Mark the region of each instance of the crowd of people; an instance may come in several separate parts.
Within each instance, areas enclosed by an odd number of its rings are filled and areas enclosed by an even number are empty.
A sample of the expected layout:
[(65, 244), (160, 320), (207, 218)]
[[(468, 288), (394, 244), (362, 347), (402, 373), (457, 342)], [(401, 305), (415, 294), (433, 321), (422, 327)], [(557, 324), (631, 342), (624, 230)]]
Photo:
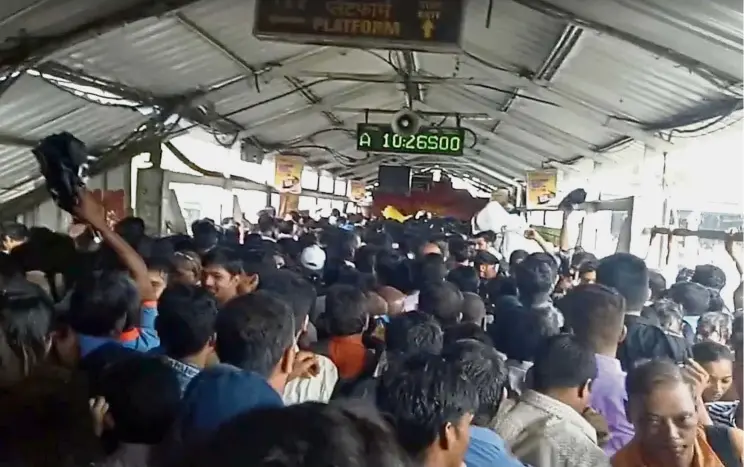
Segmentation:
[(671, 284), (629, 252), (598, 258), (586, 251), (548, 243), (533, 229), (524, 233), (545, 251), (530, 254), (519, 249), (503, 257), (496, 232), (471, 233), (467, 223), (435, 218), (411, 219), (403, 223), (335, 213), (318, 221), (292, 213), (279, 219), (267, 211), (249, 228), (222, 227), (207, 219), (193, 223), (191, 235), (151, 236), (142, 220), (131, 216), (111, 226), (95, 199), (83, 192), (73, 214), (88, 228), (68, 235), (9, 222), (1, 225), (0, 273), (0, 465), (16, 467), (462, 467), (504, 466), (727, 467), (742, 466), (742, 286), (737, 287), (731, 310), (719, 294), (728, 279), (716, 265), (698, 265)]

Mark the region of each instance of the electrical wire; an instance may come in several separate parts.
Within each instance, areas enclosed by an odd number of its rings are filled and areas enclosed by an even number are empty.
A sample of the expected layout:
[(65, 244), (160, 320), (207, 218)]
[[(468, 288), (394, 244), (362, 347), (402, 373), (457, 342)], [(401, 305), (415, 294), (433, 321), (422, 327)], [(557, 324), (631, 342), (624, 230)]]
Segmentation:
[[(721, 126), (706, 132), (693, 134), (685, 133), (679, 134), (678, 130), (672, 130), (669, 136), (674, 136), (677, 138), (687, 139), (692, 138), (696, 138), (706, 136), (725, 130), (738, 123), (741, 122), (744, 117), (739, 117)], [(714, 122), (714, 124), (720, 123), (724, 119), (719, 119), (718, 121)], [(708, 125), (704, 128), (709, 128), (714, 125)]]

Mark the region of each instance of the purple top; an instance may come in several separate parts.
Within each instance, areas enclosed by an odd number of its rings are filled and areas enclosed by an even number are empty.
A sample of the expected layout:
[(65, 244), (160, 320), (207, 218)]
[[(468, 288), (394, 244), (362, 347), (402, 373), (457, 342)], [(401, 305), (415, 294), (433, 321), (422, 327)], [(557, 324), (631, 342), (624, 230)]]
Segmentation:
[(608, 424), (610, 435), (610, 439), (604, 449), (607, 456), (611, 457), (634, 437), (634, 429), (632, 425), (627, 419), (625, 407), (628, 399), (625, 385), (626, 373), (622, 370), (620, 361), (615, 358), (595, 354), (597, 363), (598, 375), (592, 386), (590, 406), (605, 418)]

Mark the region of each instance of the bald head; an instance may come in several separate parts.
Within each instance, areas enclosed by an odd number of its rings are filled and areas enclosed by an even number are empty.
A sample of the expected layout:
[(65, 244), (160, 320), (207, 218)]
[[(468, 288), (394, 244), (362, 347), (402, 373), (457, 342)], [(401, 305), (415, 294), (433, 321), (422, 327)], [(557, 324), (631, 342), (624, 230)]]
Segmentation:
[(406, 297), (407, 296), (395, 288), (388, 286), (383, 286), (376, 292), (387, 304), (387, 315), (393, 316), (403, 312), (403, 303)]
[(429, 254), (435, 254), (442, 255), (442, 253), (441, 249), (437, 244), (433, 243), (425, 243), (421, 249), (421, 256), (425, 256)]

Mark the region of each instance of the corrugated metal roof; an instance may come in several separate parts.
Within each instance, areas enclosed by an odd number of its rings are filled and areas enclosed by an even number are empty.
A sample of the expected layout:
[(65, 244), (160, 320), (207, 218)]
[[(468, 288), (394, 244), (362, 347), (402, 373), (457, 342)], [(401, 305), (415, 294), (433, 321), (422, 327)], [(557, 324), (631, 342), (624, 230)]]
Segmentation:
[[(463, 120), (477, 136), (478, 145), (467, 153), (467, 162), (457, 170), (475, 173), (479, 164), (497, 169), (509, 177), (521, 177), (522, 171), (552, 161), (569, 162), (579, 157), (622, 160), (622, 153), (597, 153), (597, 149), (628, 137), (660, 147), (667, 147), (650, 126), (703, 110), (741, 93), (742, 63), (741, 5), (728, 0), (684, 1), (672, 8), (661, 0), (627, 0), (586, 2), (582, 0), (507, 0), (495, 2), (467, 2), (461, 55), (415, 54), (420, 79), (426, 79), (423, 110), (479, 114), (476, 120)], [(55, 52), (48, 59), (89, 75), (104, 78), (149, 94), (170, 95), (210, 89), (200, 102), (211, 102), (217, 115), (228, 117), (241, 128), (240, 137), (253, 136), (266, 143), (294, 142), (305, 145), (329, 146), (350, 158), (342, 161), (321, 150), (307, 150), (314, 164), (350, 170), (347, 163), (367, 156), (354, 150), (354, 141), (333, 128), (335, 118), (351, 129), (366, 116), (348, 109), (400, 108), (406, 102), (400, 78), (374, 84), (360, 83), (367, 75), (392, 75), (401, 57), (383, 50), (367, 51), (260, 41), (251, 35), (255, 2), (243, 0), (203, 0), (168, 15), (135, 22)], [(134, 128), (144, 118), (128, 111), (97, 106), (46, 85), (44, 92), (29, 87), (26, 77), (0, 100), (0, 132), (36, 139), (53, 130), (67, 129), (101, 143)], [(0, 39), (26, 24), (35, 29), (56, 28), (53, 12), (57, 11), (60, 22), (72, 17), (95, 18), (115, 7), (112, 1), (65, 0), (68, 10), (60, 11), (39, 7), (5, 22), (1, 19), (29, 2), (15, 0), (12, 8), (0, 7)], [(19, 179), (35, 170), (26, 150), (0, 148), (0, 159)], [(375, 161), (366, 159), (355, 173), (368, 174)], [(371, 121), (386, 121), (390, 114), (369, 114)], [(29, 92), (33, 95), (25, 101), (17, 96)]]
[[(55, 132), (68, 131), (75, 135), (91, 147), (100, 147), (118, 141), (145, 121), (146, 117), (135, 110), (115, 107), (107, 107), (89, 102), (57, 88), (39, 78), (27, 75), (21, 78), (4, 94), (0, 97), (0, 134), (12, 136), (33, 142)], [(38, 167), (29, 147), (5, 146), (0, 144), (0, 204), (19, 191), (10, 192), (6, 191), (18, 184), (38, 177)]]
[[(610, 36), (589, 32), (580, 39), (579, 49), (561, 68), (554, 82), (556, 87), (578, 98), (591, 101), (601, 106), (607, 113), (627, 116), (643, 122), (651, 123), (663, 118), (678, 114), (717, 98), (718, 92), (713, 83), (662, 57), (654, 56), (635, 46), (624, 43)], [(617, 53), (622, 48), (622, 54)]]
[(65, 31), (72, 26), (82, 24), (95, 19), (104, 17), (136, 3), (140, 0), (5, 0), (0, 3), (0, 51), (18, 43), (12, 38), (43, 36), (52, 36)]

